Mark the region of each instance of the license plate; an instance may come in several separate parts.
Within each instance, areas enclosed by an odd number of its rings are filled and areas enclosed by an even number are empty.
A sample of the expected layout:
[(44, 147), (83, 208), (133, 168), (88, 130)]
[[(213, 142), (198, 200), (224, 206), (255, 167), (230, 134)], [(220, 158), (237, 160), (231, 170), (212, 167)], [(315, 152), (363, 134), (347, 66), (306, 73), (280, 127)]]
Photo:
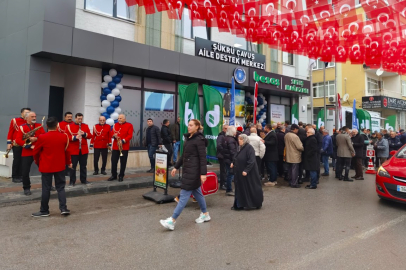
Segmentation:
[(397, 187), (397, 191), (402, 192), (406, 192), (406, 186), (402, 186), (398, 185)]

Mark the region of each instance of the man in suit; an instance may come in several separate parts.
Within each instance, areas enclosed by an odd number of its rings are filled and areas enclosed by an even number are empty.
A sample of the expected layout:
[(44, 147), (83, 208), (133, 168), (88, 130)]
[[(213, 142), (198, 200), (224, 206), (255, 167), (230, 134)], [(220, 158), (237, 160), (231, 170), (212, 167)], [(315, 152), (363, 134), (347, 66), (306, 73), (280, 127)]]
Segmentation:
[(265, 127), (266, 137), (265, 135), (264, 143), (266, 148), (264, 158), (268, 176), (268, 182), (263, 185), (267, 186), (275, 186), (277, 183), (277, 173), (278, 151), (278, 144), (277, 137), (275, 132), (272, 128), (272, 125), (268, 124)]
[(148, 154), (150, 161), (151, 169), (147, 172), (152, 174), (155, 170), (155, 160), (154, 156), (156, 151), (162, 144), (161, 136), (160, 133), (160, 129), (156, 126), (155, 126), (153, 121), (150, 117), (147, 121), (147, 123), (148, 127), (146, 131), (146, 145), (148, 150)]
[[(337, 135), (336, 139), (337, 149), (337, 154), (339, 161), (338, 165), (337, 166), (337, 175), (339, 180), (349, 181), (353, 181), (349, 176), (349, 172), (351, 164), (351, 158), (355, 156), (355, 151), (352, 144), (351, 139), (348, 132), (350, 128), (346, 127), (343, 127), (341, 133)], [(345, 173), (345, 175), (343, 178), (342, 173), (344, 169)]]
[(42, 197), (40, 211), (31, 215), (34, 217), (45, 217), (49, 216), (49, 205), (50, 193), (52, 185), (52, 177), (54, 177), (56, 189), (58, 193), (59, 207), (62, 215), (69, 215), (71, 210), (68, 210), (66, 205), (65, 184), (66, 184), (65, 177), (65, 165), (72, 169), (71, 158), (69, 152), (67, 149), (69, 144), (69, 137), (64, 133), (58, 132), (58, 123), (56, 118), (51, 117), (47, 119), (46, 125), (47, 123), (48, 132), (39, 137), (33, 151), (33, 154), (35, 162), (39, 167), (42, 177)]

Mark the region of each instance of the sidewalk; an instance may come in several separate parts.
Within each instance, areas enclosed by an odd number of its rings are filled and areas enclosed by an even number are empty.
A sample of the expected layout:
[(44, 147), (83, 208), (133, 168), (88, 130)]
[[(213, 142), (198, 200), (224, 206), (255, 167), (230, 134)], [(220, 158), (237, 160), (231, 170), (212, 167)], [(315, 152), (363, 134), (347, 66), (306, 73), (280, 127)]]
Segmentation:
[[(150, 167), (141, 167), (139, 168), (127, 170), (123, 182), (113, 181), (106, 181), (110, 176), (109, 171), (107, 175), (92, 175), (93, 171), (89, 172), (87, 179), (92, 184), (86, 185), (81, 184), (79, 180), (79, 173), (77, 170), (77, 181), (75, 187), (70, 188), (66, 186), (65, 190), (67, 198), (72, 197), (102, 193), (106, 193), (139, 188), (152, 187), (153, 183), (153, 173), (145, 173)], [(4, 206), (10, 204), (14, 204), (25, 203), (33, 201), (37, 201), (41, 199), (41, 176), (31, 176), (31, 189), (32, 195), (28, 196), (24, 195), (23, 192), (22, 183), (13, 183), (10, 178), (0, 178), (0, 206)], [(208, 171), (213, 171), (218, 173), (219, 165), (214, 165), (212, 166), (208, 166)], [(178, 174), (174, 177), (169, 176), (169, 182), (175, 181), (179, 179)], [(51, 199), (57, 198), (57, 191), (51, 191)], [(69, 177), (66, 177), (67, 185), (69, 182)]]

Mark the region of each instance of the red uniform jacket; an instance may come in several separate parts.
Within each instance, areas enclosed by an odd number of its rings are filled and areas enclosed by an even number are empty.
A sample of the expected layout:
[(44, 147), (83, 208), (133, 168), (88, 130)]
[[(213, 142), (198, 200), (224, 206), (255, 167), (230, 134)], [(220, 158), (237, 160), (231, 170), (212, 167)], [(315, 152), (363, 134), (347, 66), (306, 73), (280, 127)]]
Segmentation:
[(39, 171), (43, 173), (51, 173), (63, 171), (65, 170), (65, 165), (71, 165), (71, 157), (69, 151), (67, 150), (69, 143), (69, 139), (67, 134), (61, 133), (57, 131), (49, 131), (39, 137), (36, 143), (35, 147), (33, 151), (35, 163), (39, 166)]
[[(33, 151), (30, 146), (35, 146), (36, 142), (27, 142), (23, 140), (23, 136), (28, 132), (39, 126), (41, 126), (41, 124), (37, 123), (33, 125), (25, 124), (21, 125), (19, 131), (17, 135), (16, 142), (19, 145), (23, 147), (22, 153), (22, 157), (33, 156)], [(35, 137), (39, 138), (40, 135), (45, 133), (45, 131), (42, 127), (36, 131), (33, 137)]]
[(20, 118), (14, 118), (11, 120), (9, 129), (7, 137), (7, 144), (13, 144), (13, 142), (15, 142), (17, 135), (19, 131), (19, 127), (24, 124), (26, 124), (26, 122), (23, 118), (19, 117)]
[[(79, 124), (73, 123), (75, 124), (67, 125), (66, 128), (65, 132), (69, 137), (69, 145), (68, 149), (71, 155), (79, 155), (79, 140), (75, 139), (78, 134), (79, 128)], [(85, 133), (82, 137), (81, 144), (81, 153), (84, 154), (88, 154), (89, 152), (87, 140), (92, 138), (92, 135), (87, 124), (82, 123), (81, 126), (81, 130)]]
[(74, 122), (69, 122), (69, 123), (63, 120), (63, 122), (62, 120), (59, 124), (58, 131), (62, 133), (66, 133), (66, 126), (74, 124)]
[(98, 124), (93, 127), (93, 136), (90, 143), (90, 147), (93, 147), (99, 149), (104, 149), (111, 145), (111, 132), (110, 134), (111, 126), (107, 124), (102, 125)]
[[(127, 122), (126, 122), (122, 124), (118, 123), (115, 123), (112, 130), (111, 131), (111, 136), (117, 134), (118, 137), (122, 140), (123, 150), (129, 150), (130, 148), (130, 142), (132, 138), (133, 134), (133, 125)], [(113, 150), (119, 150), (117, 145), (117, 141), (118, 140), (114, 139), (113, 144)]]

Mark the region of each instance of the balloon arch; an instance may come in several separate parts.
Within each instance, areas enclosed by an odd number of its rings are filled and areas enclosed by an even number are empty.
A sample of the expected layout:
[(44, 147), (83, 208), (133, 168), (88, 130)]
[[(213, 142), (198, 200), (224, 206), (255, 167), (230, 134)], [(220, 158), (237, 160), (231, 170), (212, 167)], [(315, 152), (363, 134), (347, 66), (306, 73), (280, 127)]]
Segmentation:
[(118, 117), (122, 110), (119, 105), (122, 99), (120, 93), (123, 88), (122, 84), (120, 84), (122, 77), (123, 79), (123, 74), (119, 73), (114, 69), (110, 69), (109, 71), (103, 71), (103, 82), (101, 85), (102, 91), (102, 95), (100, 96), (101, 104), (100, 110), (100, 114), (106, 118), (106, 124), (112, 125), (117, 122)]

